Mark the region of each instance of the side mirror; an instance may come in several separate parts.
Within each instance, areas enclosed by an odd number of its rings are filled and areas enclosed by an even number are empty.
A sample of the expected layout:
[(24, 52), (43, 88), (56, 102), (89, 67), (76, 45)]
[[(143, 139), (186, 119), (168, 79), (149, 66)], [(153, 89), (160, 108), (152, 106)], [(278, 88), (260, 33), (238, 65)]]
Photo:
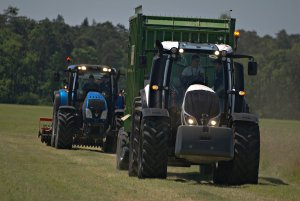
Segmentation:
[(248, 75), (253, 75), (251, 76), (257, 75), (257, 62), (253, 61), (249, 61), (248, 64)]
[(146, 68), (147, 62), (147, 57), (144, 55), (140, 55), (139, 58), (139, 68)]
[(59, 82), (60, 80), (60, 73), (59, 72), (55, 72), (53, 75), (53, 79), (55, 82)]

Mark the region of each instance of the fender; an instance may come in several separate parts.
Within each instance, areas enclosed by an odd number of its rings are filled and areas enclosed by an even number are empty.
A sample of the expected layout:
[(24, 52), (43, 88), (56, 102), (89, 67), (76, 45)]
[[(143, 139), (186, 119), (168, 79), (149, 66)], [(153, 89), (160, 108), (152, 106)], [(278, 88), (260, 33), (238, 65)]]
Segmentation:
[(140, 90), (141, 99), (142, 103), (142, 108), (148, 108), (147, 98), (149, 97), (147, 97), (148, 95), (150, 93), (147, 94), (146, 90), (148, 90), (149, 93), (149, 90), (149, 85), (146, 86), (146, 87)]
[(169, 113), (167, 109), (157, 108), (143, 108), (142, 111), (142, 116), (145, 117), (169, 117)]
[(59, 109), (59, 111), (65, 111), (71, 113), (76, 113), (76, 108), (72, 106), (60, 106)]
[(258, 116), (253, 114), (247, 113), (233, 113), (231, 116), (232, 122), (239, 121), (243, 121), (252, 122), (258, 124), (259, 122)]
[(57, 112), (60, 106), (64, 106), (68, 105), (68, 93), (65, 89), (61, 89), (57, 91), (54, 91), (53, 101), (53, 105), (55, 105), (55, 109)]
[(61, 89), (57, 92), (56, 92), (59, 96), (59, 106), (63, 106), (68, 105), (68, 93), (65, 89)]

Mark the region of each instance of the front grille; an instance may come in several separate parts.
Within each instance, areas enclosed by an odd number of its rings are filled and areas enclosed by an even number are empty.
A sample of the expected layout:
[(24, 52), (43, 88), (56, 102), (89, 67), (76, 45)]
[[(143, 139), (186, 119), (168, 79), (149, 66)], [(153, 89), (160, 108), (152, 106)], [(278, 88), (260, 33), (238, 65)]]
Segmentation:
[(189, 114), (196, 118), (199, 123), (202, 117), (202, 114), (207, 114), (209, 119), (216, 116), (220, 113), (219, 99), (216, 93), (215, 93), (208, 91), (200, 90), (197, 90), (193, 91), (188, 91), (185, 97), (184, 110)]

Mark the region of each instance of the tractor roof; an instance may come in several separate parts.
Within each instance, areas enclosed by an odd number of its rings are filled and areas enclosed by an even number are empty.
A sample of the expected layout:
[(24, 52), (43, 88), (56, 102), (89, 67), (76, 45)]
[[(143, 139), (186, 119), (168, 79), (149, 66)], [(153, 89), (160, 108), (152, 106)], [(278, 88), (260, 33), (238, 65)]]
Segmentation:
[(162, 44), (164, 49), (169, 50), (174, 47), (180, 49), (198, 50), (201, 51), (225, 51), (228, 53), (232, 53), (233, 51), (231, 46), (224, 44), (219, 44), (201, 43), (194, 43), (186, 42), (168, 41), (163, 41)]

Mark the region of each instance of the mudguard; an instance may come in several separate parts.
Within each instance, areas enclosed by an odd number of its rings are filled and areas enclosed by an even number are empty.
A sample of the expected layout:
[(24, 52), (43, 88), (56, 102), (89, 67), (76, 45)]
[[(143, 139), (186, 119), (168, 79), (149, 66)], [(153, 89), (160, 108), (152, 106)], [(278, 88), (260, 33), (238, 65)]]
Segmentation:
[(247, 113), (233, 113), (231, 116), (232, 122), (237, 121), (243, 121), (252, 122), (258, 124), (259, 120), (258, 121), (258, 116), (253, 114)]
[(55, 111), (59, 111), (58, 110), (60, 106), (64, 106), (68, 105), (68, 93), (65, 89), (61, 89), (59, 90), (54, 92), (53, 105), (55, 107)]
[(160, 116), (161, 117), (169, 117), (169, 113), (168, 110), (160, 108), (143, 108), (142, 111), (142, 116), (145, 117), (152, 117), (150, 116), (156, 117)]
[(60, 106), (63, 106), (68, 105), (68, 92), (64, 89), (60, 89), (59, 92), (60, 102)]

